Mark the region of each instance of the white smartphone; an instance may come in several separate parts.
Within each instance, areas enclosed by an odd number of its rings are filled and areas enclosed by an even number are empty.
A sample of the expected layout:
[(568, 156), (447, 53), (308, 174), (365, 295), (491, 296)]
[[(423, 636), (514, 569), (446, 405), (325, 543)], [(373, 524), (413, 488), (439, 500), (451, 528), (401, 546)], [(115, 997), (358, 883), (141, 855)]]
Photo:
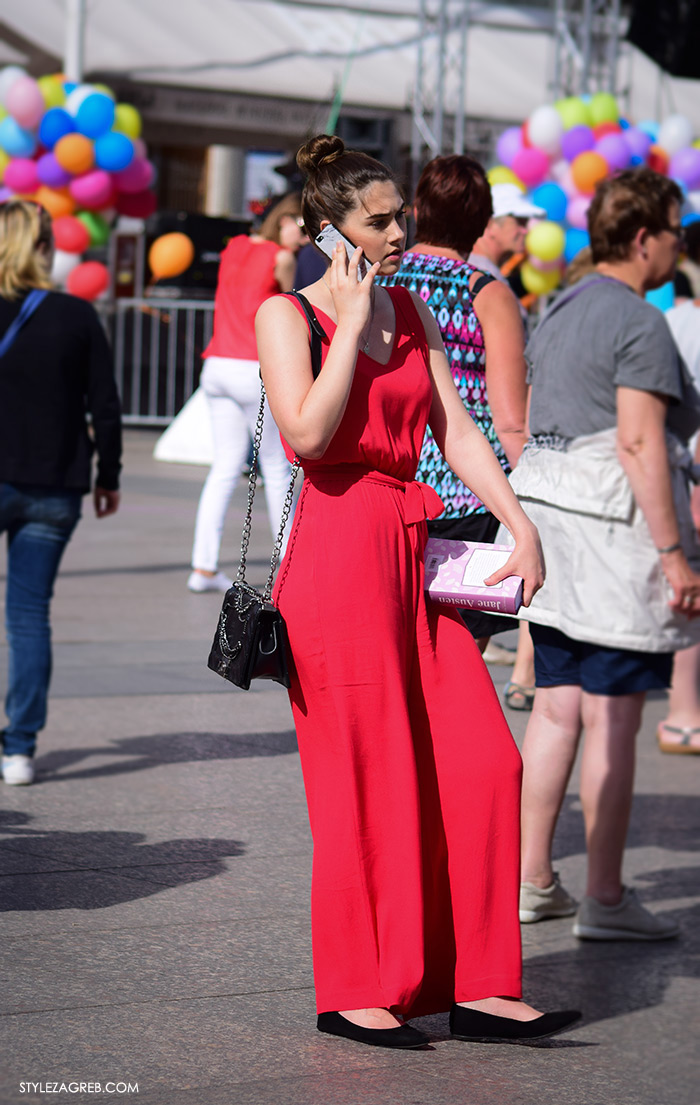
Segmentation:
[[(333, 256), (338, 241), (344, 244), (349, 262), (355, 253), (356, 247), (332, 224), (328, 224), (315, 239), (315, 243), (329, 258)], [(363, 279), (369, 270), (370, 266), (363, 253), (360, 259), (357, 270), (358, 282)]]

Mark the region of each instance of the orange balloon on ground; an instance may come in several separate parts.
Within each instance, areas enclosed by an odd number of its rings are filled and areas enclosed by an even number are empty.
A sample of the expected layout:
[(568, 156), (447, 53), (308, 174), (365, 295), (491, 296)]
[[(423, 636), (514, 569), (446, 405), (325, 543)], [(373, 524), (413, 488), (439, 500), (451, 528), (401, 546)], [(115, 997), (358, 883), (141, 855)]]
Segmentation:
[(92, 141), (84, 135), (77, 133), (69, 133), (60, 138), (54, 148), (53, 153), (60, 166), (69, 172), (77, 175), (84, 173), (93, 167), (94, 161), (94, 146)]
[(598, 182), (604, 179), (609, 174), (610, 170), (608, 163), (602, 155), (594, 151), (587, 151), (579, 154), (572, 163), (571, 167), (572, 179), (578, 190), (585, 194), (592, 194)]
[(69, 193), (67, 189), (53, 189), (43, 185), (35, 192), (34, 200), (47, 210), (54, 220), (65, 216), (72, 215), (76, 207), (76, 202)]
[(154, 241), (150, 248), (148, 255), (148, 262), (154, 279), (173, 278), (183, 273), (191, 264), (194, 259), (195, 252), (193, 243), (188, 236), (179, 231), (163, 235)]

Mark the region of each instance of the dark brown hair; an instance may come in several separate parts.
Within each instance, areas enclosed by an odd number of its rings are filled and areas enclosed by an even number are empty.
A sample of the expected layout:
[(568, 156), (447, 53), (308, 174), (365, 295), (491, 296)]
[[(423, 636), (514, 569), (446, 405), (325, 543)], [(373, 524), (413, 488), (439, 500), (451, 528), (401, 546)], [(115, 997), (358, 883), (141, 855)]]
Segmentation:
[(425, 166), (418, 183), (415, 199), (417, 240), (428, 244), (455, 249), (466, 256), (485, 229), (493, 213), (490, 187), (483, 167), (474, 159), (466, 155), (448, 155), (434, 158)]
[(340, 230), (350, 212), (357, 206), (364, 191), (375, 182), (390, 182), (398, 185), (392, 172), (387, 166), (364, 153), (347, 149), (341, 138), (322, 134), (313, 138), (298, 150), (296, 161), (300, 171), (307, 177), (302, 196), (302, 213), (307, 234), (312, 242), (320, 232), (322, 220), (327, 219)]
[(667, 228), (671, 203), (682, 203), (682, 192), (674, 181), (645, 167), (621, 172), (599, 183), (587, 215), (593, 263), (629, 260), (632, 243), (638, 231), (644, 227), (652, 237)]

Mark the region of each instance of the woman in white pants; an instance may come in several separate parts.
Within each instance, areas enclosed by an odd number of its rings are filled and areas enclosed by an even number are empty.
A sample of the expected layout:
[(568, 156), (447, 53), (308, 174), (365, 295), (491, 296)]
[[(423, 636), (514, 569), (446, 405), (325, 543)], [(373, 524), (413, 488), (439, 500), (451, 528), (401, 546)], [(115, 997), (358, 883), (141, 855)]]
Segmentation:
[[(222, 254), (215, 304), (214, 334), (206, 350), (201, 382), (210, 412), (214, 445), (214, 461), (201, 494), (197, 513), (189, 588), (193, 592), (225, 591), (232, 582), (218, 567), (220, 548), (227, 507), (247, 459), (258, 415), (260, 400), (260, 380), (254, 326), (256, 310), (268, 296), (292, 290), (295, 263), (294, 254), (304, 240), (300, 224), (299, 196), (291, 195), (276, 203), (255, 235), (233, 237)], [(271, 530), (277, 534), (291, 469), (285, 456), (278, 431), (266, 403), (264, 427), (259, 455), (260, 470), (263, 478)]]

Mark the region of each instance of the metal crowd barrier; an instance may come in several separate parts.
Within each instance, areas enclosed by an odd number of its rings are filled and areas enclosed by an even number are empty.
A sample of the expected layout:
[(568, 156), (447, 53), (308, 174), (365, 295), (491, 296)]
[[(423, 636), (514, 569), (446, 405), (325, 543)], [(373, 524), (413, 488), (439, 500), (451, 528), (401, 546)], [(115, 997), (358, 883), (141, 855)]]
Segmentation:
[(202, 362), (202, 353), (212, 335), (214, 301), (144, 298), (122, 298), (112, 303), (99, 305), (100, 315), (112, 342), (116, 378), (123, 409), (123, 420), (127, 425), (168, 425), (197, 387)]

